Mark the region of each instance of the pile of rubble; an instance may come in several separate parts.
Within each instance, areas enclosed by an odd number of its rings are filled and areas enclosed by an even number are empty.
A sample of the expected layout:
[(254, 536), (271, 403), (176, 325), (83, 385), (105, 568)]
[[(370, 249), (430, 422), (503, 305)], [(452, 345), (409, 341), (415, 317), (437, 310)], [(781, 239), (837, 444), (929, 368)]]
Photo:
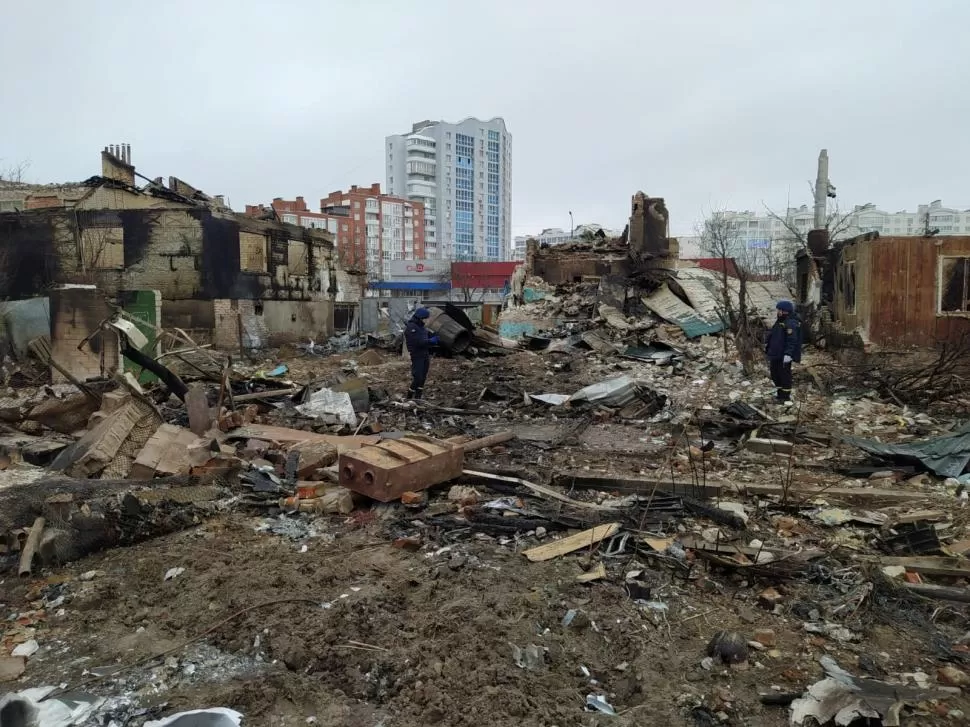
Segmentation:
[[(63, 724), (120, 723), (219, 698), (257, 721), (282, 693), (258, 704), (234, 692), (201, 692), (199, 668), (225, 671), (223, 684), (271, 679), (280, 671), (315, 684), (285, 724), (346, 723), (346, 715), (319, 718), (322, 703), (368, 704), (370, 724), (397, 713), (416, 723), (478, 724), (467, 704), (488, 705), (490, 724), (571, 723), (589, 717), (636, 725), (648, 713), (705, 724), (778, 724), (784, 707), (790, 724), (850, 724), (853, 720), (962, 719), (970, 677), (964, 604), (970, 603), (970, 517), (966, 517), (970, 430), (938, 411), (913, 411), (812, 373), (829, 359), (810, 351), (797, 384), (798, 406), (779, 412), (763, 377), (746, 375), (729, 336), (699, 335), (686, 319), (611, 306), (590, 282), (552, 287), (527, 280), (525, 299), (491, 329), (471, 326), (446, 309), (435, 312), (438, 325), (456, 320), (468, 344), (433, 360), (426, 401), (406, 400), (407, 366), (397, 342), (322, 356), (308, 346), (247, 366), (208, 352), (167, 365), (152, 385), (131, 378), (7, 389), (0, 405), (0, 526), (4, 589), (0, 676), (30, 709), (64, 705), (64, 689), (31, 690), (47, 683), (72, 685)], [(108, 669), (90, 670), (57, 655), (91, 659), (70, 629), (92, 609), (108, 614), (88, 624), (92, 631), (120, 621), (133, 632), (164, 618), (172, 638)], [(481, 679), (461, 676), (453, 643), (437, 646), (439, 629), (451, 639), (474, 638)], [(303, 600), (267, 626), (255, 611)], [(496, 613), (469, 615), (468, 593)], [(676, 650), (677, 675), (657, 665)], [(269, 541), (278, 544), (272, 560), (255, 560)], [(520, 614), (488, 599), (499, 592)], [(342, 560), (358, 565), (337, 581)], [(238, 724), (236, 711), (211, 724)], [(151, 601), (116, 596), (120, 587)], [(197, 557), (176, 559), (169, 546)], [(313, 588), (298, 580), (310, 569)]]

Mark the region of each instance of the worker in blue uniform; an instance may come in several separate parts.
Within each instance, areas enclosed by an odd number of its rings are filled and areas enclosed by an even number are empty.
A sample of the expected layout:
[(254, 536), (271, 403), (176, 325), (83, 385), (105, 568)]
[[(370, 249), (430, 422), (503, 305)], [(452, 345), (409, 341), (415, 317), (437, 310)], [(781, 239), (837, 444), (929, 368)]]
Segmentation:
[(765, 351), (768, 359), (770, 376), (777, 389), (776, 400), (787, 406), (791, 406), (792, 380), (792, 364), (801, 362), (801, 345), (802, 341), (801, 322), (791, 301), (781, 299), (776, 306), (777, 319), (768, 332)]
[(430, 365), (430, 349), (439, 343), (438, 337), (427, 330), (425, 323), (430, 316), (430, 312), (427, 308), (419, 307), (415, 311), (412, 317), (407, 323), (404, 334), (406, 346), (410, 356), (412, 380), (408, 394), (411, 399), (421, 399), (428, 374)]

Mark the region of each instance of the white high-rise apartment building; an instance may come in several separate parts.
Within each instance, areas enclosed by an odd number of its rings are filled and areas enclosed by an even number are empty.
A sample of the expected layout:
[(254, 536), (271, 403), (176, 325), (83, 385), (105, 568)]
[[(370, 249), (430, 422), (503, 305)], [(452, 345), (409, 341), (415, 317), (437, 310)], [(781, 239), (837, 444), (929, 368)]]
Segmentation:
[[(916, 212), (900, 211), (892, 214), (879, 209), (872, 203), (855, 206), (848, 214), (842, 213), (839, 217), (845, 216), (845, 220), (838, 225), (838, 238), (845, 239), (874, 230), (884, 236), (909, 236), (922, 235), (927, 227), (937, 230), (942, 235), (970, 234), (970, 211), (944, 207), (939, 199), (927, 205), (919, 205)], [(739, 255), (746, 250), (768, 249), (791, 241), (793, 237), (783, 221), (766, 214), (760, 214), (750, 211), (724, 211), (724, 219), (735, 225)], [(800, 208), (789, 208), (783, 219), (804, 237), (814, 226), (813, 209), (803, 204)]]
[(470, 118), (455, 124), (427, 121), (416, 123), (409, 134), (387, 136), (385, 143), (388, 193), (423, 202), (425, 206), (425, 256), (432, 259), (505, 261), (511, 253), (511, 138), (501, 117), (486, 121)]

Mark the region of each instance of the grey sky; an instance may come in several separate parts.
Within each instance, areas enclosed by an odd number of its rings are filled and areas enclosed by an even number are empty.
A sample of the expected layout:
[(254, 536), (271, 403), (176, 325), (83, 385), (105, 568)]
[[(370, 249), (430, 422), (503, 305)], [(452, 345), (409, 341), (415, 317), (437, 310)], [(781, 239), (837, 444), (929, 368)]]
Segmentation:
[(954, 206), (970, 206), (970, 50), (970, 3), (947, 1), (751, 2), (716, 0), (676, 3), (557, 0), (366, 0), (357, 2), (168, 0), (164, 3), (41, 0), (5, 4), (0, 30), (0, 100), (0, 167), (27, 159), (29, 182), (80, 180), (98, 172), (98, 150), (110, 142), (129, 142), (137, 169), (148, 177), (176, 175), (212, 194), (226, 193), (234, 207), (301, 194), (310, 201), (351, 184), (384, 183), (383, 139), (419, 120), (503, 116), (513, 137), (513, 235), (569, 224), (569, 216), (622, 228), (634, 190), (667, 197), (674, 233), (689, 234), (702, 213), (713, 208), (756, 209), (810, 203), (808, 186), (819, 148), (829, 148), (832, 177), (844, 207), (871, 201), (891, 212), (940, 198)]

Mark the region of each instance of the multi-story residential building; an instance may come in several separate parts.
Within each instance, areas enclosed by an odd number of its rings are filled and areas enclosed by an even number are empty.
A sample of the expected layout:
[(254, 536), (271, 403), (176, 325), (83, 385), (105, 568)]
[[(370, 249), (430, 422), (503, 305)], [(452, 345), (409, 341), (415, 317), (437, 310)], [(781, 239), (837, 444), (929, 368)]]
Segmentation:
[(607, 238), (613, 238), (621, 236), (621, 231), (608, 228), (598, 223), (593, 222), (579, 225), (571, 233), (560, 228), (546, 228), (536, 235), (516, 236), (513, 241), (512, 254), (512, 260), (521, 260), (525, 258), (526, 241), (531, 238), (537, 240), (540, 245), (557, 245), (573, 241), (579, 241), (591, 234), (595, 235), (602, 231)]
[[(916, 212), (900, 211), (892, 214), (879, 209), (872, 203), (857, 205), (849, 212), (839, 216), (838, 235), (842, 238), (852, 237), (866, 232), (875, 231), (885, 235), (899, 236), (922, 235), (928, 229), (937, 230), (939, 234), (970, 234), (970, 211), (944, 207), (939, 199), (927, 205), (919, 205)], [(766, 248), (773, 242), (783, 241), (792, 237), (789, 228), (793, 228), (804, 236), (814, 225), (814, 211), (806, 205), (796, 208), (789, 208), (784, 215), (775, 216), (747, 211), (726, 211), (722, 213), (727, 220), (736, 226), (739, 250)]]
[[(321, 199), (319, 212), (309, 210), (303, 197), (293, 200), (273, 199), (272, 208), (282, 221), (307, 227), (325, 229), (334, 234), (338, 253), (343, 264), (350, 269), (365, 270), (371, 280), (383, 279), (389, 276), (389, 263), (393, 260), (423, 259), (425, 255), (425, 212), (423, 203), (381, 192), (380, 184), (375, 183), (367, 187), (352, 186), (348, 191), (336, 191)], [(246, 214), (257, 215), (266, 211), (262, 206), (247, 205)]]
[(425, 207), (421, 201), (411, 200), (399, 195), (381, 193), (380, 185), (376, 183), (367, 188), (360, 188), (355, 185), (348, 192), (336, 191), (320, 201), (321, 213), (345, 216), (352, 241), (347, 251), (347, 261), (358, 266), (363, 262), (371, 279), (382, 279), (388, 277), (390, 261), (421, 259), (426, 257), (426, 230)]
[(427, 121), (414, 124), (410, 133), (388, 136), (385, 141), (387, 184), (389, 192), (424, 204), (426, 225), (425, 236), (426, 257), (432, 259), (477, 260), (503, 260), (511, 254), (511, 163), (512, 139), (501, 117), (486, 121), (469, 118), (457, 124)]
[[(731, 227), (723, 241), (730, 249), (726, 252), (735, 257), (749, 256), (760, 260), (766, 265), (780, 261), (787, 263), (793, 261), (799, 245), (798, 237), (803, 239), (814, 226), (813, 208), (803, 205), (797, 208), (790, 208), (782, 215), (759, 214), (752, 211), (724, 211), (719, 213)], [(904, 211), (889, 213), (879, 209), (873, 204), (856, 205), (851, 211), (839, 214), (833, 222), (833, 231), (841, 240), (872, 231), (889, 236), (913, 236), (925, 234), (927, 229), (946, 235), (970, 233), (970, 211), (944, 207), (939, 199), (927, 205), (919, 205), (916, 212)], [(703, 233), (697, 240), (702, 254), (711, 254), (710, 246)], [(799, 235), (791, 234), (794, 229)]]

